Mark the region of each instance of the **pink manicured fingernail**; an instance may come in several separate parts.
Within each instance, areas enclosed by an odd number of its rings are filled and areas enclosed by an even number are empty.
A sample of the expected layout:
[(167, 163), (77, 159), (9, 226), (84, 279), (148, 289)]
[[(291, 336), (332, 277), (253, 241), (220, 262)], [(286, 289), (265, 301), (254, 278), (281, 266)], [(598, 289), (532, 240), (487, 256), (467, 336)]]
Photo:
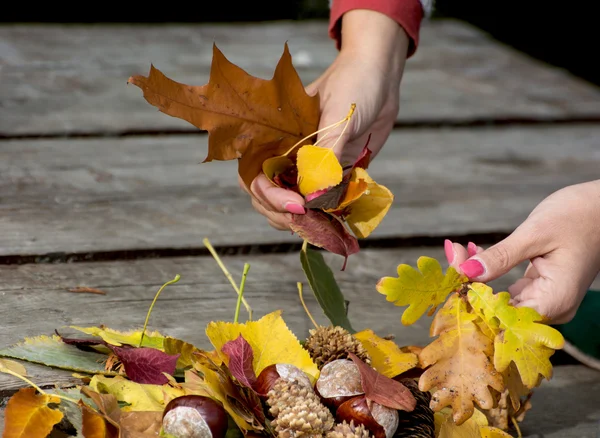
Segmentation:
[(445, 253), (447, 260), (450, 264), (454, 261), (455, 255), (453, 244), (450, 240), (446, 239), (444, 242), (444, 247)]
[(467, 260), (466, 262), (462, 263), (459, 267), (464, 274), (469, 278), (473, 278), (481, 276), (485, 271), (483, 264), (478, 260)]
[(285, 210), (293, 214), (305, 214), (306, 212), (304, 207), (298, 204), (297, 204), (290, 202), (284, 205)]
[(477, 254), (477, 247), (473, 242), (469, 242), (467, 246), (467, 249), (469, 257), (471, 257)]

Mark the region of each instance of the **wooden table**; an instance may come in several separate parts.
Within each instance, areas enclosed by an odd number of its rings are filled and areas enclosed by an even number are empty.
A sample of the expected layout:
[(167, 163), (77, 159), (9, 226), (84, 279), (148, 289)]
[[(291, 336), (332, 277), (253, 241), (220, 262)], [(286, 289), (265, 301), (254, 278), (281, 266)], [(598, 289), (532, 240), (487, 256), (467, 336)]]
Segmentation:
[[(302, 337), (311, 325), (297, 298), (296, 282), (305, 280), (299, 262), (300, 238), (271, 229), (238, 187), (234, 162), (200, 163), (206, 155), (207, 137), (186, 122), (161, 114), (143, 100), (139, 89), (125, 84), (131, 74), (146, 74), (151, 63), (178, 82), (201, 85), (208, 80), (213, 40), (230, 60), (254, 75), (269, 78), (287, 40), (295, 65), (305, 84), (316, 78), (337, 54), (323, 21), (222, 25), (3, 25), (0, 29), (0, 292), (0, 347), (68, 325), (100, 325), (123, 329), (139, 326), (158, 287), (178, 274), (183, 278), (162, 295), (150, 321), (152, 328), (207, 348), (202, 329), (210, 319), (231, 319), (236, 296), (201, 241), (207, 236), (237, 278), (245, 262), (252, 264), (245, 294), (258, 316), (282, 307), (287, 324)], [(447, 20), (424, 24), (421, 47), (406, 67), (397, 126), (380, 156), (372, 165), (371, 175), (394, 192), (396, 201), (379, 229), (362, 244), (363, 250), (349, 259), (347, 271), (338, 272), (340, 257), (326, 255), (350, 304), (350, 315), (357, 329), (369, 327), (382, 334), (394, 334), (400, 344), (422, 345), (428, 342), (427, 321), (403, 328), (399, 321), (400, 311), (375, 292), (374, 285), (381, 276), (394, 275), (398, 263), (414, 264), (420, 254), (443, 260), (443, 238), (489, 245), (511, 232), (544, 197), (563, 186), (598, 178), (600, 171), (600, 90), (559, 69), (548, 67), (497, 43), (465, 23)], [(600, 428), (600, 374), (581, 365), (556, 366), (555, 377), (542, 385), (522, 429), (528, 437), (594, 437)], [(43, 386), (74, 381), (70, 374), (26, 364), (32, 379)], [(0, 406), (21, 384), (8, 376), (0, 375)], [(78, 285), (106, 290), (106, 295), (76, 294), (66, 291)], [(504, 289), (523, 272), (519, 268), (491, 285)], [(327, 322), (310, 295), (306, 302), (320, 323)]]

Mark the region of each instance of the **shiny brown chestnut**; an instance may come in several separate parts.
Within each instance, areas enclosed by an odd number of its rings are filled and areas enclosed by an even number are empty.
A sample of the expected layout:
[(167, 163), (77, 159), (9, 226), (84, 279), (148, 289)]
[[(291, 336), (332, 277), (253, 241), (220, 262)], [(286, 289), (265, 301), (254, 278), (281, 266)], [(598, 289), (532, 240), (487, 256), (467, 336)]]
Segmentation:
[(351, 360), (345, 359), (339, 359), (328, 363), (322, 367), (320, 375), (315, 386), (315, 392), (320, 396), (322, 403), (334, 411), (343, 403), (359, 395), (364, 394), (360, 372), (357, 365)]
[(228, 417), (226, 412), (220, 403), (208, 397), (197, 395), (187, 395), (175, 398), (168, 403), (163, 411), (162, 426), (164, 432), (180, 438), (224, 438), (228, 427)]
[(364, 394), (353, 398), (341, 404), (336, 411), (336, 422), (346, 421), (347, 422), (354, 421), (354, 424), (361, 424), (371, 432), (375, 438), (391, 438), (395, 433), (399, 423), (399, 416), (397, 410), (386, 407), (367, 399)]
[(267, 394), (273, 387), (281, 377), (287, 381), (296, 381), (301, 384), (312, 387), (309, 377), (300, 369), (294, 365), (288, 364), (272, 364), (262, 370), (253, 386), (254, 389), (261, 397), (265, 398)]

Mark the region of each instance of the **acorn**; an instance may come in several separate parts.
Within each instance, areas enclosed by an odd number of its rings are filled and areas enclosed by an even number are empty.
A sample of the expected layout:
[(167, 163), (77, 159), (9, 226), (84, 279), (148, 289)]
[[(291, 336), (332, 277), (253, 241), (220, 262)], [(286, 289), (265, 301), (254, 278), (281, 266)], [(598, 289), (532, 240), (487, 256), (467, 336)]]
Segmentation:
[(220, 403), (208, 397), (197, 395), (186, 395), (172, 399), (166, 406), (163, 411), (162, 424), (162, 430), (166, 433), (170, 434), (179, 438), (224, 438), (228, 428), (228, 417), (226, 412)]
[(282, 378), (288, 382), (296, 381), (298, 384), (312, 388), (312, 384), (308, 376), (299, 368), (291, 364), (272, 364), (263, 369), (259, 375), (254, 385), (254, 390), (264, 399), (280, 378)]
[(397, 410), (389, 408), (367, 399), (365, 395), (359, 395), (341, 404), (336, 411), (336, 422), (340, 423), (344, 421), (348, 423), (352, 421), (357, 425), (361, 424), (371, 432), (375, 438), (392, 438), (398, 428), (399, 416)]
[(328, 407), (334, 411), (343, 403), (359, 395), (364, 394), (359, 367), (351, 360), (345, 359), (338, 359), (324, 365), (316, 383), (315, 392), (320, 396), (323, 403)]

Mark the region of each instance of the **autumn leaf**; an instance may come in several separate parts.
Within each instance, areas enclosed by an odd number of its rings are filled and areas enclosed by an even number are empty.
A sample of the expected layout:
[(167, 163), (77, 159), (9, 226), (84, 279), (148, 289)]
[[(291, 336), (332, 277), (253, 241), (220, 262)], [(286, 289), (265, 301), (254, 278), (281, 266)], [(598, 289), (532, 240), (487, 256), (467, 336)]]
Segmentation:
[(418, 259), (417, 264), (419, 271), (408, 265), (404, 264), (399, 265), (397, 269), (398, 277), (384, 277), (380, 279), (376, 286), (377, 291), (386, 296), (387, 301), (393, 302), (397, 306), (409, 306), (403, 313), (401, 321), (405, 325), (413, 324), (429, 309), (428, 316), (432, 315), (437, 307), (444, 302), (450, 293), (460, 288), (468, 279), (457, 272), (453, 267), (449, 267), (445, 275), (443, 274), (441, 266), (437, 260), (423, 256)]
[(348, 355), (358, 367), (361, 375), (361, 384), (367, 398), (377, 403), (390, 408), (409, 412), (415, 409), (416, 404), (416, 400), (410, 390), (400, 382), (385, 376), (365, 363), (353, 353), (349, 351)]
[(153, 411), (147, 412), (134, 411), (136, 412), (124, 412), (121, 417), (120, 423), (120, 427), (123, 434), (123, 438), (143, 438), (158, 437), (162, 427), (162, 412)]
[(527, 388), (532, 388), (538, 385), (540, 375), (549, 380), (552, 375), (552, 365), (549, 359), (557, 349), (563, 348), (564, 339), (561, 333), (554, 328), (541, 322), (543, 318), (534, 309), (526, 307), (515, 307), (509, 304), (510, 296), (508, 292), (493, 293), (492, 288), (482, 283), (472, 283), (469, 287), (468, 298), (471, 305), (482, 313), (488, 321), (497, 320), (501, 331), (496, 335), (494, 342), (494, 366), (500, 372), (504, 372), (513, 360), (516, 365), (523, 383)]
[(317, 130), (320, 115), (319, 95), (309, 97), (292, 62), (287, 43), (271, 80), (266, 80), (254, 77), (226, 59), (222, 52), (214, 44), (209, 83), (202, 86), (191, 86), (172, 81), (152, 65), (148, 77), (136, 75), (129, 78), (129, 82), (142, 89), (145, 99), (164, 113), (185, 120), (200, 129), (208, 131), (208, 154), (204, 161), (237, 159), (243, 156), (248, 146), (269, 143), (280, 139), (280, 150), (270, 156), (281, 155), (297, 142)]
[(354, 334), (354, 337), (359, 340), (371, 358), (371, 365), (379, 372), (385, 376), (393, 378), (418, 365), (418, 359), (417, 355), (413, 353), (403, 352), (395, 342), (379, 337), (371, 329), (367, 329)]
[[(97, 327), (89, 327), (69, 326), (71, 328), (87, 334), (99, 337), (107, 343), (111, 345), (120, 346), (126, 345), (135, 346), (139, 346), (143, 331), (141, 330), (120, 331), (103, 326)], [(164, 336), (156, 331), (144, 333), (143, 341), (141, 347), (148, 347), (163, 350)]]
[(164, 350), (166, 354), (173, 355), (178, 354), (179, 356), (176, 367), (178, 369), (184, 369), (192, 366), (192, 354), (200, 349), (195, 346), (182, 340), (170, 337), (165, 337), (164, 342)]
[(85, 438), (120, 438), (120, 428), (119, 424), (121, 416), (121, 412), (118, 403), (117, 398), (111, 394), (101, 394), (92, 390), (88, 387), (81, 387), (81, 393), (90, 398), (96, 406), (97, 410), (93, 409), (82, 401), (80, 399), (79, 404), (82, 414), (82, 433)]
[(341, 182), (343, 177), (343, 169), (334, 153), (332, 149), (313, 145), (305, 145), (300, 148), (297, 153), (298, 184), (300, 193), (305, 196), (315, 192), (335, 186)]
[[(354, 183), (351, 187), (350, 181), (342, 181), (342, 182), (328, 190), (322, 190), (322, 193), (313, 193), (311, 197), (306, 197), (307, 201), (304, 206), (308, 209), (320, 209), (326, 212), (333, 212), (337, 210), (349, 189), (354, 189)], [(365, 187), (366, 190), (366, 183), (364, 183)]]
[[(473, 416), (460, 425), (456, 424), (453, 420), (451, 412), (444, 410), (434, 413), (435, 433), (436, 438), (499, 438), (511, 437), (499, 429), (489, 426), (485, 415), (480, 411), (475, 409)], [(500, 433), (500, 435), (495, 435), (495, 433)]]
[(167, 383), (168, 379), (163, 373), (171, 375), (175, 374), (177, 360), (180, 354), (170, 355), (154, 348), (143, 347), (137, 348), (128, 346), (120, 347), (112, 346), (112, 349), (122, 363), (127, 377), (136, 383), (162, 385)]
[(494, 354), (493, 342), (481, 332), (474, 323), (477, 316), (467, 311), (467, 305), (458, 294), (453, 294), (436, 315), (431, 327), (431, 335), (439, 337), (421, 351), (420, 358), (422, 366), (428, 367), (420, 377), (419, 389), (423, 391), (434, 389), (430, 406), (435, 412), (447, 406), (452, 406), (454, 422), (460, 425), (472, 416), (475, 402), (483, 409), (493, 408), (494, 402), (490, 387), (500, 392), (504, 390), (502, 376), (495, 370), (491, 360)]
[[(524, 385), (515, 363), (511, 362), (509, 366), (502, 372), (505, 387), (508, 391), (508, 395), (514, 411), (518, 411), (521, 406), (521, 397), (526, 396), (532, 391)], [(535, 386), (539, 386), (539, 382), (537, 382)]]
[(509, 434), (498, 428), (490, 426), (482, 426), (480, 429), (481, 438), (512, 438), (512, 435)]
[(58, 397), (48, 394), (38, 394), (35, 388), (21, 388), (9, 399), (5, 409), (4, 430), (2, 438), (22, 438), (45, 437), (50, 434), (54, 426), (60, 422), (64, 416), (62, 412), (49, 406), (51, 404), (58, 405), (62, 401)]
[(228, 356), (228, 366), (231, 373), (239, 382), (249, 388), (253, 388), (257, 378), (253, 368), (253, 363), (254, 355), (251, 347), (241, 334), (235, 340), (225, 343), (221, 349), (222, 352)]
[(294, 333), (290, 330), (281, 316), (281, 311), (276, 311), (263, 316), (260, 320), (243, 323), (234, 323), (219, 321), (209, 323), (206, 329), (206, 335), (221, 357), (227, 364), (229, 359), (222, 349), (224, 345), (242, 335), (252, 349), (254, 355), (253, 362), (254, 373), (258, 376), (263, 369), (272, 364), (283, 363), (294, 365), (304, 371), (314, 383), (318, 377), (319, 372), (317, 366), (312, 360), (307, 350), (302, 347)]
[(3, 370), (8, 370), (18, 374), (22, 376), (27, 376), (27, 372), (25, 367), (20, 363), (13, 360), (5, 359), (0, 359), (0, 372), (3, 372)]

